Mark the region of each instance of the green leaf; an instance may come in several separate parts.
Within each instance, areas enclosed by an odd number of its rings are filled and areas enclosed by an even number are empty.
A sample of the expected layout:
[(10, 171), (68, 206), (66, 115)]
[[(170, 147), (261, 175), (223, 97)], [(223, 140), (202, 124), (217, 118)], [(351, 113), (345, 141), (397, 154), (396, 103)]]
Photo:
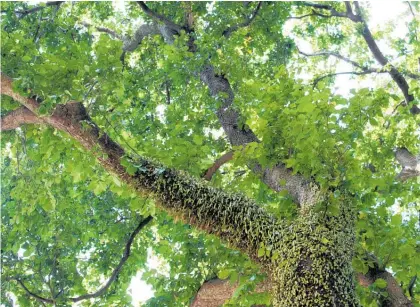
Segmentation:
[(387, 286), (387, 281), (381, 278), (379, 278), (375, 280), (374, 285), (378, 287), (378, 288), (385, 289)]
[(226, 279), (230, 276), (231, 272), (230, 270), (227, 269), (219, 271), (217, 275), (219, 279)]

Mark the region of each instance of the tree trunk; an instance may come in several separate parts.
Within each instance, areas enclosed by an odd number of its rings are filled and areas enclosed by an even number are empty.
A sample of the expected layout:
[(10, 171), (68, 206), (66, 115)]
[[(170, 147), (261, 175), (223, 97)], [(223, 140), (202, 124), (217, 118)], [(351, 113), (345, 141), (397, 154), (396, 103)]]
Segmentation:
[(272, 268), (272, 278), (275, 284), (273, 291), (273, 306), (358, 306), (355, 291), (355, 284), (351, 262), (353, 254), (355, 237), (354, 232), (354, 210), (346, 197), (340, 197), (339, 212), (335, 215), (328, 213), (335, 205), (328, 203), (322, 204), (323, 211), (316, 208), (302, 216), (287, 229), (287, 233), (279, 243), (279, 247), (274, 249), (280, 251), (280, 256)]

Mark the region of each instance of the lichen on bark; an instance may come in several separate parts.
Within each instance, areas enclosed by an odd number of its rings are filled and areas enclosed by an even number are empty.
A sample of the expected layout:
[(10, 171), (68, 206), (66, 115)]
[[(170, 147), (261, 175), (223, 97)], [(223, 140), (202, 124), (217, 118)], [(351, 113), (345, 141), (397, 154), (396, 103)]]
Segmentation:
[[(280, 257), (273, 263), (271, 272), (274, 281), (273, 298), (273, 306), (359, 306), (355, 292), (355, 282), (351, 263), (355, 238), (354, 229), (354, 207), (345, 197), (340, 200), (338, 214), (334, 215), (319, 211), (315, 207), (304, 215), (299, 216), (295, 222), (291, 224), (279, 243), (277, 249)], [(327, 208), (329, 204), (325, 203), (320, 206)]]

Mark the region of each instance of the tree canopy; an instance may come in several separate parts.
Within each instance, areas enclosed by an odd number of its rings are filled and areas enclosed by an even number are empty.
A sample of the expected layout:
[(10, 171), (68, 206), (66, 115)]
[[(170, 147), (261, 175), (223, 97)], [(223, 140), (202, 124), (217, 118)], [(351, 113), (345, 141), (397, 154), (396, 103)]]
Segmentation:
[[(43, 3), (1, 2), (1, 237), (1, 300), (3, 306), (72, 306), (131, 306), (130, 284), (140, 271), (142, 279), (152, 286), (154, 293), (144, 306), (240, 306), (419, 306), (420, 156), (420, 45), (419, 41), (420, 3), (404, 2), (399, 24), (372, 25), (369, 2), (127, 2), (117, 7), (111, 2), (52, 2)], [(157, 268), (150, 264), (150, 258), (159, 259)]]

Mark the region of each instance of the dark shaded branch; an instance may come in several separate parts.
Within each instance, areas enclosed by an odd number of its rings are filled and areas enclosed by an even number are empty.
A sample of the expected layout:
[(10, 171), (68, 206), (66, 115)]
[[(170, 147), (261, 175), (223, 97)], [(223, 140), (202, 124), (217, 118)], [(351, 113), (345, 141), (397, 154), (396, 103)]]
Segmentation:
[(373, 268), (369, 268), (369, 270), (366, 274), (358, 273), (356, 274), (356, 278), (359, 284), (363, 287), (368, 287), (373, 284), (376, 280), (380, 278), (386, 281), (387, 284), (385, 290), (388, 293), (387, 304), (386, 306), (393, 307), (414, 307), (414, 304), (405, 296), (403, 288), (399, 284), (393, 275), (387, 271), (379, 268), (376, 266)]
[(164, 16), (157, 13), (153, 11), (142, 1), (137, 1), (137, 3), (143, 11), (145, 13), (153, 19), (155, 20), (163, 23), (170, 28), (177, 31), (179, 34), (183, 28), (175, 23)]
[(19, 18), (20, 19), (21, 19), (32, 13), (45, 9), (47, 7), (54, 6), (58, 6), (62, 4), (64, 2), (62, 1), (50, 1), (52, 2), (48, 2), (43, 5), (41, 5), (34, 7), (33, 8), (21, 11), (15, 11), (15, 13), (20, 15)]
[(130, 256), (131, 246), (136, 236), (153, 218), (152, 216), (148, 216), (140, 222), (136, 228), (131, 234), (126, 244), (123, 255), (119, 263), (108, 280), (104, 286), (103, 286), (97, 291), (93, 293), (89, 294), (82, 295), (74, 298), (70, 298), (71, 302), (76, 302), (84, 300), (98, 297), (105, 293), (107, 290), (115, 280), (120, 272), (123, 266), (126, 262)]
[(362, 31), (362, 35), (375, 58), (382, 66), (389, 66), (390, 68), (388, 71), (390, 75), (402, 92), (406, 101), (407, 105), (414, 100), (414, 96), (411, 94), (409, 94), (409, 87), (407, 82), (403, 76), (389, 61), (384, 55), (381, 51), (373, 38), (372, 34), (366, 22), (362, 16), (361, 10), (357, 1), (355, 1), (354, 5), (356, 13), (355, 18), (349, 18), (353, 21), (362, 23), (363, 27)]
[[(116, 279), (130, 255), (132, 243), (137, 235), (153, 218), (152, 216), (148, 216), (148, 217), (142, 220), (136, 228), (131, 234), (125, 246), (124, 252), (122, 257), (117, 266), (104, 286), (103, 286), (97, 291), (93, 293), (89, 294), (82, 295), (78, 297), (68, 299), (73, 302), (78, 302), (80, 301), (98, 297), (104, 294), (111, 285)], [(44, 303), (55, 304), (55, 299), (51, 299), (42, 297), (30, 291), (21, 280), (16, 278), (15, 280), (20, 284), (27, 294), (34, 298), (38, 301)], [(49, 286), (52, 293), (51, 284), (46, 284)], [(60, 293), (55, 296), (56, 299), (58, 297)]]
[[(383, 54), (374, 40), (366, 21), (364, 20), (358, 1), (354, 1), (354, 8), (355, 12), (354, 14), (350, 1), (345, 2), (346, 9), (345, 13), (338, 12), (330, 5), (307, 2), (302, 2), (301, 5), (308, 6), (317, 9), (328, 10), (331, 14), (331, 16), (346, 17), (356, 23), (362, 23), (362, 29), (361, 33), (370, 50), (379, 64), (380, 63), (385, 68), (400, 89), (404, 96), (406, 104), (407, 105), (414, 101), (414, 96), (409, 93), (409, 87), (407, 82), (402, 73), (395, 68)], [(411, 113), (416, 114), (419, 109), (415, 104), (410, 109)]]
[(249, 18), (248, 18), (243, 22), (230, 27), (223, 31), (222, 35), (225, 37), (228, 37), (234, 32), (241, 28), (246, 27), (250, 25), (257, 15), (262, 5), (262, 1), (259, 1), (255, 9)]
[(409, 72), (404, 72), (405, 75), (413, 79), (420, 80), (420, 75)]
[(324, 17), (330, 17), (332, 16), (322, 14), (315, 11), (312, 11), (312, 13), (303, 15), (301, 16), (291, 16), (286, 19), (303, 19), (307, 17), (315, 16)]
[(232, 160), (234, 152), (233, 151), (229, 151), (216, 160), (213, 165), (209, 168), (207, 170), (204, 176), (203, 177), (205, 180), (210, 181), (218, 169), (224, 164), (231, 160)]
[(1, 131), (13, 130), (24, 124), (40, 124), (44, 122), (37, 116), (25, 107), (21, 107), (17, 109), (10, 112), (6, 115), (1, 118), (1, 124), (0, 122)]
[(417, 279), (417, 275), (414, 275), (411, 279), (407, 288), (408, 291), (412, 300), (414, 299), (414, 293), (413, 289)]
[(338, 11), (333, 7), (329, 5), (316, 3), (308, 2), (300, 2), (299, 5), (301, 5), (311, 7), (318, 9), (326, 10), (330, 12), (330, 15), (325, 15), (320, 13), (316, 11), (313, 11), (313, 15), (314, 14), (321, 17), (348, 17), (347, 13), (340, 12)]
[(45, 298), (41, 296), (36, 294), (28, 289), (23, 282), (23, 281), (17, 278), (15, 280), (19, 283), (26, 293), (31, 297), (42, 303), (48, 303), (52, 304), (56, 302), (53, 299)]

